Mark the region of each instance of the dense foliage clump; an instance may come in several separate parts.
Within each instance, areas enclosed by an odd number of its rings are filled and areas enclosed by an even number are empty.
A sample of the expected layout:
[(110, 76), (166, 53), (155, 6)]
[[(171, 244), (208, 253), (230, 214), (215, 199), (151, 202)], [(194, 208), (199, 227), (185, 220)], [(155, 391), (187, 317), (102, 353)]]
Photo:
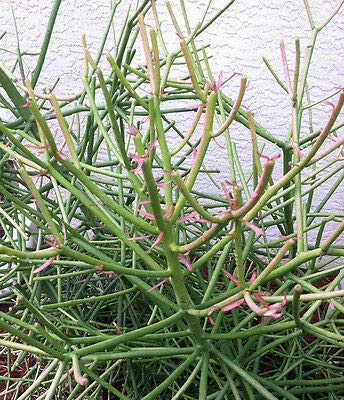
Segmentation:
[[(344, 98), (342, 89), (329, 96), (333, 108), (321, 126), (314, 127), (309, 115), (322, 101), (309, 102), (307, 78), (317, 37), (339, 9), (320, 25), (315, 27), (307, 0), (305, 4), (313, 34), (302, 62), (300, 40), (295, 40), (295, 63), (289, 68), (283, 42), (280, 47), (285, 76), (279, 78), (266, 60), (269, 69), (290, 101), (291, 113), (290, 130), (281, 138), (264, 129), (244, 105), (247, 77), (233, 74), (239, 88), (233, 97), (225, 94), (226, 76), (213, 77), (206, 48), (198, 45), (198, 36), (231, 5), (232, 1), (214, 16), (206, 13), (197, 26), (190, 27), (183, 0), (180, 1), (182, 17), (166, 2), (177, 37), (175, 51), (167, 50), (155, 3), (145, 0), (129, 14), (110, 54), (105, 55), (112, 72), (105, 74), (100, 67), (106, 36), (98, 55), (91, 55), (84, 36), (85, 70), (82, 93), (72, 97), (39, 92), (36, 88), (60, 2), (56, 1), (36, 68), (27, 78), (20, 53), (14, 71), (0, 64), (0, 100), (11, 116), (0, 123), (0, 183), (1, 203), (0, 276), (2, 307), (0, 314), (0, 385), (4, 399), (271, 399), (340, 399), (344, 395), (343, 356), (343, 247), (337, 240), (344, 231), (343, 212), (329, 211), (328, 202), (339, 193), (343, 175), (343, 142), (338, 121)], [(253, 157), (250, 169), (244, 168), (232, 137), (232, 130), (239, 129)], [(210, 170), (207, 157), (211, 148), (216, 147), (227, 156), (227, 165)], [(144, 63), (136, 61), (141, 48)], [(108, 26), (117, 13), (115, 4)], [(311, 127), (305, 135), (304, 125)]]

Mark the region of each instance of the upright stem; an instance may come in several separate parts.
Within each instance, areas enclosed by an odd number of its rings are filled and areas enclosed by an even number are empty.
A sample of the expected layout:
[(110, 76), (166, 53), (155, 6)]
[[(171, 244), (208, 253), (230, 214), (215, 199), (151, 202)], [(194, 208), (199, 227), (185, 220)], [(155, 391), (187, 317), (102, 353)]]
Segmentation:
[[(193, 306), (191, 298), (186, 286), (185, 277), (180, 261), (176, 252), (172, 250), (175, 240), (174, 233), (174, 229), (171, 221), (164, 219), (161, 208), (158, 193), (149, 160), (145, 160), (142, 166), (142, 169), (145, 179), (156, 223), (162, 236), (161, 242), (164, 250), (165, 259), (170, 276), (169, 279), (176, 297), (177, 304), (179, 305), (182, 310), (186, 311)], [(205, 351), (208, 347), (206, 340), (202, 338), (203, 331), (201, 327), (199, 318), (186, 313), (184, 317), (192, 334), (196, 341)], [(143, 150), (138, 134), (134, 139), (138, 151), (142, 154)]]
[(37, 63), (32, 76), (31, 84), (34, 89), (39, 78), (44, 62), (46, 59), (46, 55), (50, 41), (52, 35), (53, 29), (56, 19), (62, 0), (55, 0), (51, 14), (48, 23), (45, 35), (39, 55)]
[[(298, 114), (302, 112), (302, 109), (299, 109), (298, 94), (299, 69), (300, 65), (300, 43), (297, 39), (295, 43), (296, 49), (296, 56), (294, 78), (293, 82), (292, 101), (292, 138), (294, 145), (294, 164), (299, 164), (301, 157), (299, 146), (300, 132), (300, 126), (299, 121)], [(297, 252), (300, 253), (304, 251), (304, 224), (302, 208), (301, 179), (301, 170), (300, 173), (295, 176), (293, 181), (295, 186), (294, 195), (296, 224), (297, 236), (299, 239), (297, 242)]]
[[(206, 107), (206, 111), (204, 127), (201, 141), (198, 149), (197, 150), (197, 154), (189, 174), (185, 181), (185, 185), (189, 192), (191, 191), (203, 162), (205, 155), (211, 140), (211, 135), (213, 127), (214, 116), (216, 103), (217, 99), (217, 92), (213, 91), (210, 95), (207, 101)], [(176, 205), (175, 210), (171, 219), (172, 222), (176, 222), (179, 217), (184, 206), (186, 200), (184, 196), (181, 196), (178, 200)]]

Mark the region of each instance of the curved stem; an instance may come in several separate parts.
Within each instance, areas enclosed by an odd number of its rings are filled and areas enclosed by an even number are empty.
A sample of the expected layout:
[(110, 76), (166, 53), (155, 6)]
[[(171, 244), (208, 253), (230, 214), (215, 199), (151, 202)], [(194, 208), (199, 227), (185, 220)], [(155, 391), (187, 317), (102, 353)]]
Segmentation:
[(230, 113), (223, 125), (222, 125), (218, 131), (211, 133), (211, 137), (216, 137), (225, 132), (227, 128), (228, 128), (235, 118), (238, 111), (241, 105), (245, 92), (247, 81), (247, 76), (242, 76), (240, 84), (239, 93), (235, 102), (233, 105)]

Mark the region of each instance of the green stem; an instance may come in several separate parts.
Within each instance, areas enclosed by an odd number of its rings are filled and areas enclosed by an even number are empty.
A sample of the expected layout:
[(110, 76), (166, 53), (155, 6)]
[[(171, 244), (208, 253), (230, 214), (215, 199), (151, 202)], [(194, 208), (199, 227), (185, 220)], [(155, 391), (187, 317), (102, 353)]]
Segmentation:
[(60, 246), (63, 242), (63, 238), (48, 209), (45, 202), (34, 184), (26, 170), (22, 167), (20, 167), (19, 172), (23, 178), (23, 179), (34, 197), (36, 202), (42, 213), (44, 220), (47, 222), (56, 242), (56, 246)]
[(4, 90), (13, 103), (18, 114), (29, 124), (31, 123), (31, 119), (32, 115), (28, 108), (26, 106), (26, 99), (21, 95), (16, 87), (12, 81), (7, 75), (5, 70), (3, 70), (0, 63), (0, 80), (1, 86)]
[(260, 393), (265, 399), (270, 400), (278, 400), (277, 398), (260, 383), (249, 373), (243, 369), (238, 365), (222, 353), (214, 348), (212, 349), (215, 355), (220, 359), (233, 371), (242, 378), (250, 385)]
[[(213, 124), (215, 108), (217, 99), (217, 92), (212, 92), (207, 100), (206, 109), (205, 121), (203, 133), (202, 137), (197, 154), (189, 174), (185, 181), (185, 185), (188, 191), (191, 191), (203, 162), (205, 155), (211, 140), (211, 133), (213, 128)], [(179, 217), (184, 206), (186, 200), (184, 196), (181, 196), (178, 200), (172, 217), (170, 222), (176, 222)]]
[(36, 65), (33, 72), (32, 77), (31, 83), (33, 88), (35, 87), (38, 80), (43, 67), (44, 62), (46, 59), (47, 50), (50, 43), (51, 38), (56, 19), (62, 0), (55, 0), (53, 6), (49, 19), (47, 26), (46, 31), (42, 45), (39, 53), (39, 57)]
[(189, 366), (193, 364), (196, 359), (198, 355), (198, 351), (194, 351), (189, 357), (172, 372), (171, 373), (167, 379), (166, 379), (159, 385), (148, 394), (141, 399), (144, 400), (152, 400), (157, 399), (157, 396), (161, 394), (169, 385), (177, 379), (177, 377), (181, 375)]
[(188, 69), (189, 72), (192, 85), (199, 99), (204, 103), (207, 101), (206, 97), (201, 88), (198, 82), (196, 72), (196, 67), (190, 51), (185, 40), (181, 40), (180, 44), (183, 52)]
[(178, 321), (183, 317), (184, 313), (183, 311), (180, 311), (169, 317), (168, 317), (161, 321), (151, 325), (136, 329), (132, 331), (124, 333), (122, 335), (102, 341), (101, 343), (98, 343), (75, 350), (72, 354), (74, 354), (80, 357), (92, 354), (99, 351), (103, 351), (112, 347), (113, 348), (118, 345), (124, 343), (128, 343), (128, 342), (158, 331), (161, 329), (166, 328), (172, 324)]

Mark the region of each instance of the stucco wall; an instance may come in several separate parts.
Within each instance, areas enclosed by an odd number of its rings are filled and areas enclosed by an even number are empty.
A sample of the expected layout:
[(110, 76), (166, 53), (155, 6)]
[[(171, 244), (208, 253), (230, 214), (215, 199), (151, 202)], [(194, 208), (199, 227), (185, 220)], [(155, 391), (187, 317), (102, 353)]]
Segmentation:
[[(257, 113), (258, 121), (274, 134), (285, 137), (289, 127), (291, 115), (290, 100), (273, 79), (262, 61), (263, 54), (268, 58), (278, 74), (283, 78), (283, 72), (279, 47), (280, 40), (284, 39), (290, 64), (294, 65), (294, 42), (297, 37), (301, 39), (302, 57), (309, 42), (311, 32), (302, 0), (236, 0), (223, 16), (200, 37), (200, 42), (210, 43), (211, 47), (208, 53), (213, 55), (211, 62), (215, 73), (223, 72), (225, 78), (236, 72), (247, 74), (250, 83), (244, 103)], [(72, 94), (80, 90), (83, 71), (83, 53), (81, 45), (81, 33), (85, 31), (91, 49), (96, 50), (101, 40), (108, 18), (111, 0), (63, 0), (39, 86), (41, 88), (51, 86), (58, 76), (60, 81), (56, 92), (62, 94)], [(7, 32), (0, 43), (0, 58), (9, 65), (15, 57), (2, 49), (15, 50), (16, 46), (12, 8), (17, 22), (21, 49), (32, 52), (38, 51), (46, 26), (53, 0), (33, 0), (26, 2), (19, 0), (1, 0), (0, 29)], [(313, 64), (310, 70), (309, 83), (311, 96), (314, 101), (322, 98), (331, 93), (338, 87), (343, 85), (343, 57), (344, 53), (343, 40), (344, 25), (343, 12), (320, 33), (315, 51)], [(316, 24), (322, 21), (338, 3), (337, 0), (314, 0), (310, 2)], [(197, 23), (208, 1), (202, 0), (187, 0), (186, 4), (193, 24)], [(331, 106), (321, 103), (314, 113), (314, 126), (320, 129), (331, 110)], [(250, 152), (246, 150), (247, 142), (239, 133), (235, 137), (244, 164), (249, 165)], [(122, 0), (119, 10), (123, 10), (114, 20), (114, 30), (118, 29), (118, 22), (124, 14), (125, 9), (130, 5), (135, 6), (135, 1)], [(157, 6), (162, 13), (163, 29), (169, 29), (168, 19), (164, 2), (160, 1)], [(212, 15), (225, 4), (225, 0), (214, 0), (208, 14)], [(237, 86), (234, 79), (225, 88), (230, 96), (235, 96)], [(338, 210), (344, 210), (340, 196), (331, 202), (331, 207)], [(168, 41), (178, 43), (174, 30), (170, 30)], [(33, 68), (35, 62), (29, 57), (25, 57), (28, 68)], [(212, 155), (220, 166), (219, 150), (215, 149)], [(179, 1), (171, 0), (173, 7), (177, 12)], [(110, 50), (112, 44), (108, 42), (105, 49)]]
[[(302, 50), (307, 46), (311, 33), (302, 0), (245, 0), (236, 0), (219, 21), (214, 24), (199, 40), (211, 43), (214, 70), (223, 71), (226, 77), (234, 71), (242, 72), (248, 75), (251, 85), (247, 102), (251, 104), (253, 109), (259, 109), (262, 118), (272, 130), (276, 128), (275, 123), (270, 120), (272, 116), (276, 117), (276, 111), (284, 108), (288, 101), (271, 78), (262, 61), (261, 56), (266, 55), (281, 75), (282, 69), (280, 60), (279, 41), (284, 38), (291, 63), (293, 59), (294, 41), (299, 36)], [(74, 91), (81, 83), (76, 79), (82, 75), (82, 62), (81, 33), (85, 32), (92, 47), (96, 49), (101, 40), (109, 13), (110, 0), (63, 0), (55, 28), (43, 75), (43, 82), (47, 84), (53, 82), (56, 77), (61, 76), (60, 90)], [(25, 2), (18, 0), (1, 0), (0, 23), (0, 32), (7, 31), (0, 43), (1, 49), (15, 50), (16, 41), (11, 6), (17, 21), (21, 49), (34, 52), (39, 49), (52, 5), (54, 0), (32, 0)], [(324, 30), (319, 37), (315, 53), (313, 66), (310, 72), (310, 86), (314, 86), (312, 93), (315, 99), (342, 84), (339, 75), (343, 72), (342, 62), (344, 50), (343, 44), (344, 21), (342, 12)], [(330, 13), (338, 2), (337, 0), (315, 0), (310, 1), (315, 21), (319, 22)], [(208, 1), (202, 0), (186, 0), (192, 22), (197, 23)], [(225, 0), (214, 0), (209, 11), (210, 16), (225, 4)], [(163, 28), (167, 25), (166, 8), (163, 1), (157, 2), (162, 13)], [(130, 5), (134, 6), (135, 1), (122, 0), (119, 10), (124, 10)], [(1, 58), (9, 61), (12, 57), (1, 50)], [(178, 12), (178, 0), (170, 0), (171, 3)], [(122, 18), (118, 15), (115, 20), (115, 25)]]

